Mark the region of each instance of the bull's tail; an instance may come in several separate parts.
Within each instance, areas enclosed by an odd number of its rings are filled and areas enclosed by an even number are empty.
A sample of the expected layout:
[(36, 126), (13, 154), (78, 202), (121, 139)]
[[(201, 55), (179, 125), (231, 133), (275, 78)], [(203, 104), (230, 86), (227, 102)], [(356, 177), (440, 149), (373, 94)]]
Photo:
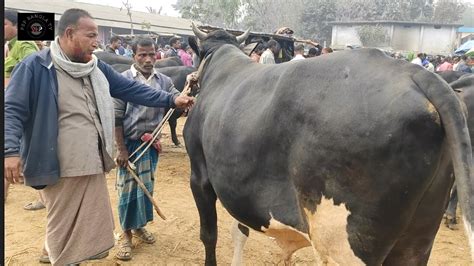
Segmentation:
[(454, 91), (439, 77), (427, 71), (419, 71), (413, 75), (413, 79), (418, 86), (425, 94), (429, 100), (435, 107), (439, 114), (446, 134), (450, 152), (453, 163), (456, 184), (466, 232), (470, 243), (472, 260), (474, 261), (474, 236), (473, 232), (474, 226), (474, 222), (473, 218), (474, 212), (474, 177), (472, 174), (472, 152), (466, 116), (463, 111), (462, 105), (460, 101), (456, 96)]

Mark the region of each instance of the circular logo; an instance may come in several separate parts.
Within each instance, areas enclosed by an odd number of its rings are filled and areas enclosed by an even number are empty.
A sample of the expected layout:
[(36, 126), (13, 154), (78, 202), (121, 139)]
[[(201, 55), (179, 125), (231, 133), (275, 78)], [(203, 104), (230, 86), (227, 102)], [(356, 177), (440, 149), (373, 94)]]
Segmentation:
[(48, 17), (40, 13), (30, 13), (28, 14), (21, 14), (25, 16), (20, 25), (20, 30), (25, 33), (30, 39), (35, 40), (41, 40), (48, 36), (48, 31), (54, 34), (53, 25), (54, 20), (49, 19)]
[(43, 30), (43, 28), (41, 24), (37, 22), (35, 22), (31, 24), (30, 29), (30, 33), (34, 35), (35, 36), (37, 36), (41, 34)]

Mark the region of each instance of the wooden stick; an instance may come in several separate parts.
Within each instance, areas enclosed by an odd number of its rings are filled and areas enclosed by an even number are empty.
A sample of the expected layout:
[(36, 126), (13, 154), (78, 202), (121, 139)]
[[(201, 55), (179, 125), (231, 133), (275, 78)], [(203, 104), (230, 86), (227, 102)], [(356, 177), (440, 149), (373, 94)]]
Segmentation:
[[(148, 141), (141, 144), (129, 157), (129, 159), (135, 154), (146, 144), (145, 148), (143, 148), (143, 150), (132, 162), (133, 164), (137, 162), (145, 153), (150, 147), (156, 139), (157, 139), (163, 128), (165, 123), (168, 121), (175, 109), (170, 109), (160, 122), (159, 124), (152, 133), (153, 136), (151, 140)], [(181, 93), (181, 96), (189, 94), (191, 90), (191, 86), (189, 82)]]
[[(161, 131), (162, 128), (164, 123), (166, 122), (174, 111), (174, 108), (170, 109), (160, 122), (158, 126), (155, 128), (151, 134), (154, 136), (160, 133), (158, 132)], [(151, 141), (148, 141), (144, 142), (133, 152), (129, 155), (129, 160), (134, 155), (143, 147), (149, 143), (153, 143)], [(144, 149), (147, 150), (147, 148)], [(166, 117), (166, 121), (165, 119)]]
[(137, 183), (144, 193), (149, 199), (152, 203), (157, 214), (164, 220), (166, 220), (166, 216), (162, 213), (156, 202), (145, 186), (141, 180), (135, 172), (132, 167), (130, 162), (128, 162), (127, 170), (131, 173), (134, 179)]

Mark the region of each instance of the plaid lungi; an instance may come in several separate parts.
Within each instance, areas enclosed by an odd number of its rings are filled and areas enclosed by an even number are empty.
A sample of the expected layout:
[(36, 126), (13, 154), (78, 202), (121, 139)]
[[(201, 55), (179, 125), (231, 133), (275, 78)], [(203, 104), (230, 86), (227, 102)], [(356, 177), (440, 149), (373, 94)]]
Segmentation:
[[(119, 221), (123, 230), (138, 229), (145, 226), (149, 222), (153, 220), (153, 205), (137, 184), (133, 177), (126, 168), (119, 167), (117, 173), (117, 187), (119, 199), (118, 204)], [(135, 163), (136, 169), (135, 171), (144, 184), (148, 191), (153, 195), (154, 181), (154, 173), (156, 169), (158, 160), (158, 152), (151, 146), (144, 155)], [(141, 140), (126, 140), (126, 146), (129, 153), (133, 152), (142, 142)]]

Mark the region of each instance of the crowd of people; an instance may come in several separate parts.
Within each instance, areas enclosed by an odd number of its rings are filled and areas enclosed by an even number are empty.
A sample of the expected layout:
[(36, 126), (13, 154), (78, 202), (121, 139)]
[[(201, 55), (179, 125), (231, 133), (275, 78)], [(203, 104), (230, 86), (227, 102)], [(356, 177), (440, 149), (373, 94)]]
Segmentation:
[[(196, 56), (190, 46), (186, 43), (182, 43), (180, 38), (176, 37), (169, 38), (169, 43), (163, 46), (162, 44), (156, 44), (155, 53), (155, 59), (158, 60), (176, 56), (180, 58), (184, 66), (192, 66), (196, 67), (197, 63)], [(110, 38), (110, 43), (103, 48), (104, 44), (100, 44), (96, 51), (105, 51), (116, 54), (122, 56), (133, 58), (132, 43), (133, 42), (127, 43), (120, 37), (116, 35)]]
[[(276, 64), (277, 62), (276, 58), (280, 57), (281, 47), (279, 43), (275, 39), (271, 39), (267, 42), (259, 42), (250, 54), (250, 58), (255, 62), (263, 64)], [(301, 43), (295, 44), (294, 49), (294, 57), (289, 61), (295, 61), (318, 56), (331, 53), (334, 51), (329, 47), (322, 47), (318, 43), (307, 40), (306, 43), (308, 43), (308, 47)]]
[(393, 55), (391, 56), (397, 59), (404, 60), (423, 67), (432, 72), (456, 71), (468, 73), (474, 73), (474, 58), (466, 55), (460, 55), (446, 56), (442, 55), (432, 56), (425, 53), (420, 53), (416, 54), (410, 53), (406, 56), (403, 56), (399, 52), (391, 54)]

